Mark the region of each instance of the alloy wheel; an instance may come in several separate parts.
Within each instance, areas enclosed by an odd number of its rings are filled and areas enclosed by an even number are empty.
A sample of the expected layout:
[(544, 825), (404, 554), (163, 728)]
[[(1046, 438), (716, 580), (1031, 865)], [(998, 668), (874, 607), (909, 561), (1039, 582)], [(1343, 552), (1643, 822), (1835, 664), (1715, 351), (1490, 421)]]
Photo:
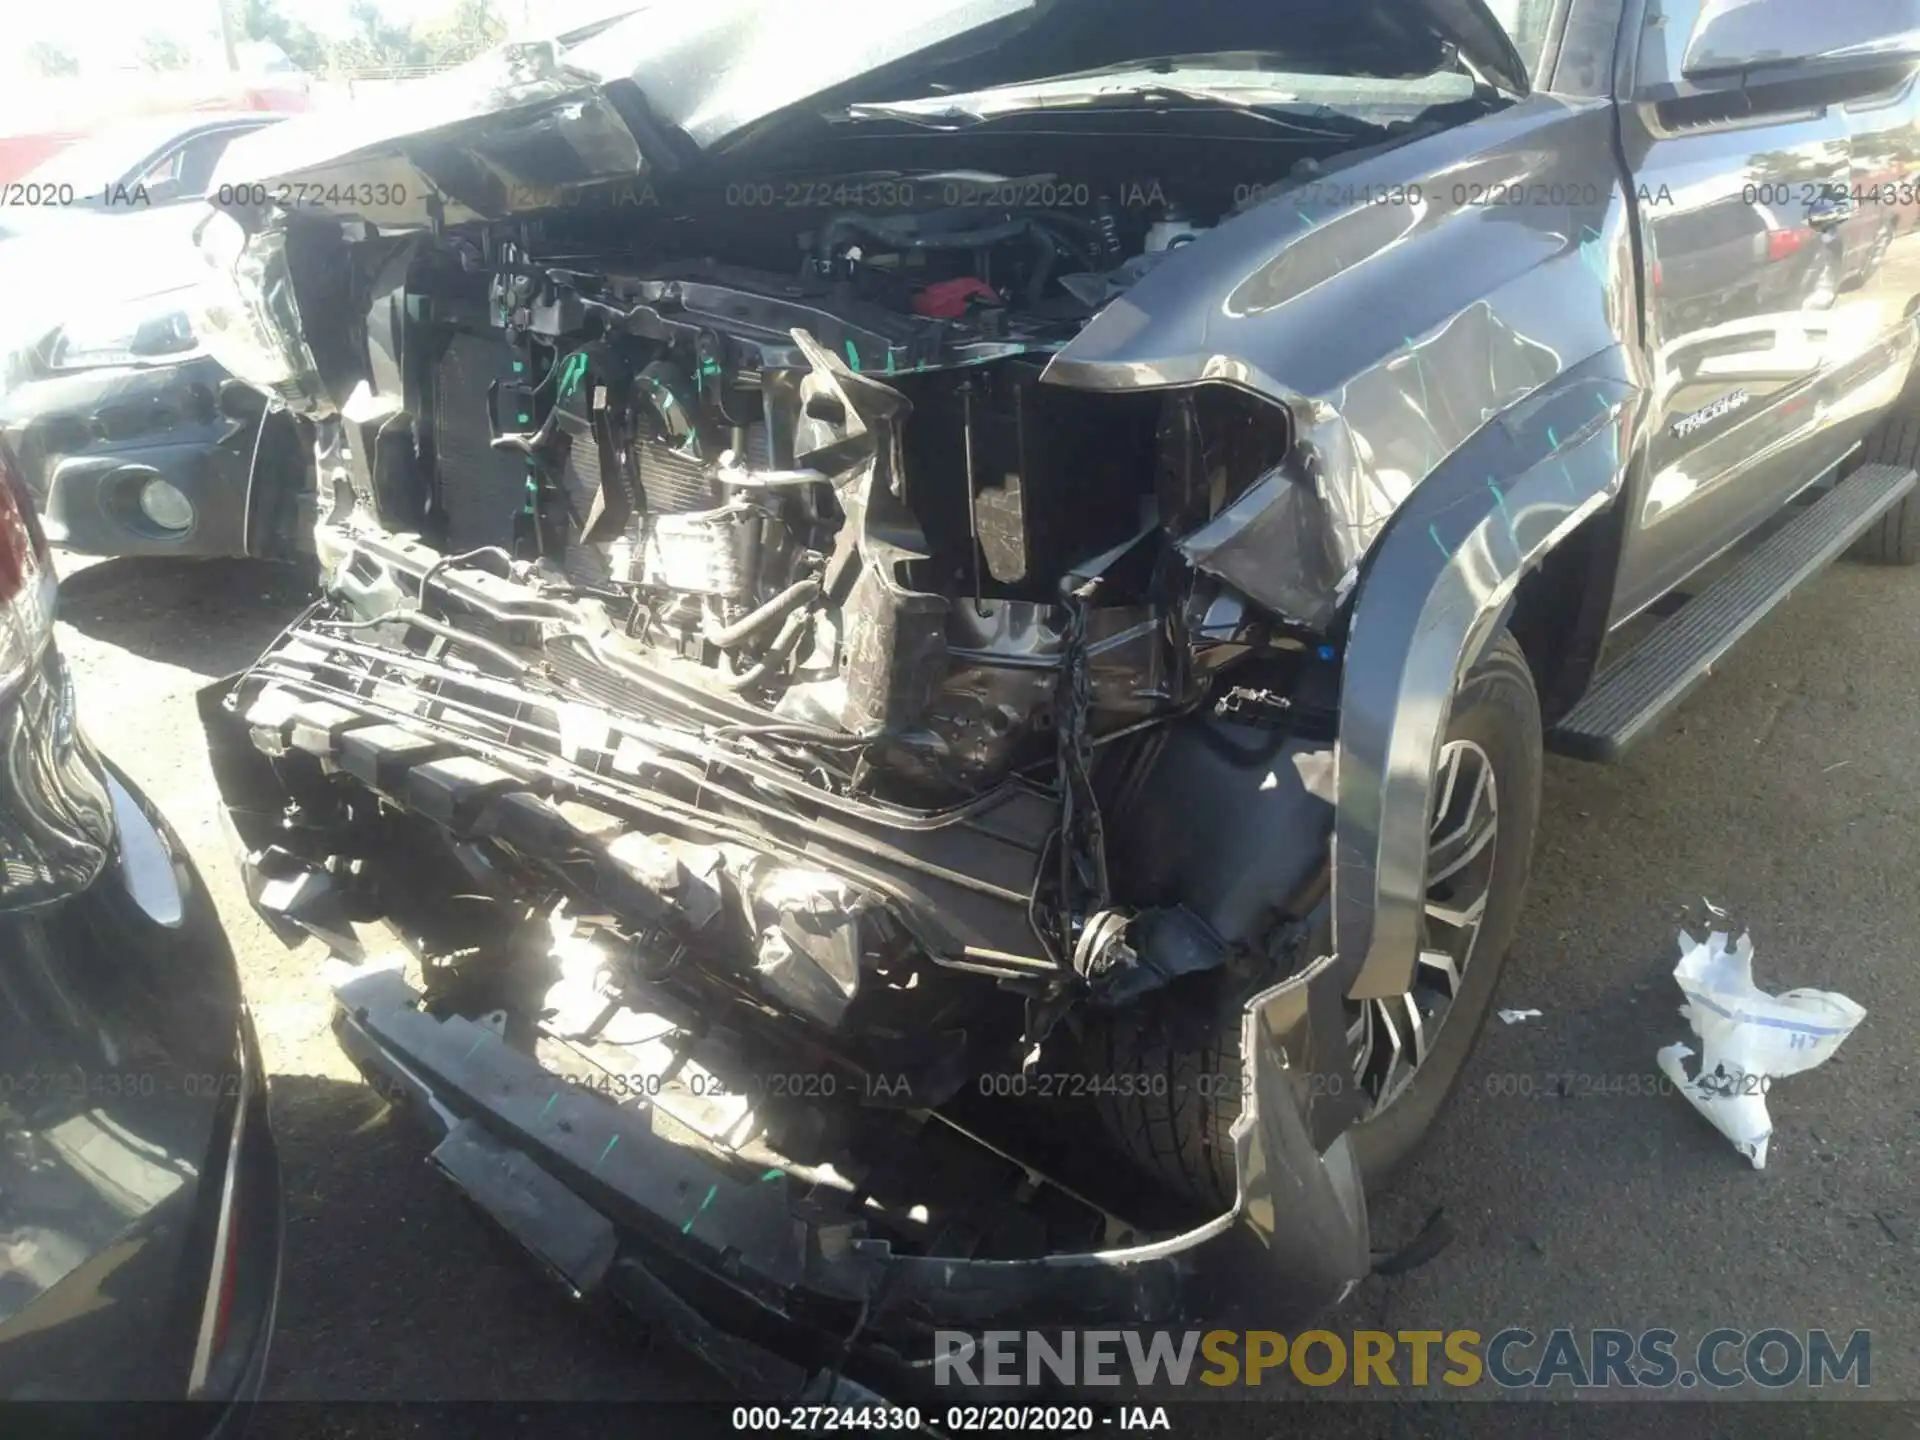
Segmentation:
[(1373, 1115), (1403, 1095), (1436, 1042), (1471, 963), (1490, 891), (1498, 845), (1498, 791), (1492, 763), (1484, 749), (1471, 740), (1454, 740), (1443, 746), (1437, 770), (1419, 951), (1412, 987), (1399, 996), (1361, 1002), (1350, 1007), (1349, 1035), (1354, 1077)]

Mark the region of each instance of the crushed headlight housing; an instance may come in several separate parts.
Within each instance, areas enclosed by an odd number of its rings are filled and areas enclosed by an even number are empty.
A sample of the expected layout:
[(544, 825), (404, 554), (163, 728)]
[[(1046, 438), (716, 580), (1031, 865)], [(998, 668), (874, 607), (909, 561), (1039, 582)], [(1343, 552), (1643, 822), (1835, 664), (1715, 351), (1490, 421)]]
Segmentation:
[(307, 346), (287, 264), (285, 233), (277, 230), (249, 235), (239, 221), (224, 211), (212, 210), (196, 227), (195, 240), (207, 271), (193, 298), (191, 323), (206, 351), (237, 378), (283, 399), (302, 413), (318, 416), (332, 413)]
[(47, 366), (56, 372), (183, 358), (200, 348), (187, 307), (195, 294), (192, 286), (130, 301), (65, 323), (48, 338), (44, 352)]

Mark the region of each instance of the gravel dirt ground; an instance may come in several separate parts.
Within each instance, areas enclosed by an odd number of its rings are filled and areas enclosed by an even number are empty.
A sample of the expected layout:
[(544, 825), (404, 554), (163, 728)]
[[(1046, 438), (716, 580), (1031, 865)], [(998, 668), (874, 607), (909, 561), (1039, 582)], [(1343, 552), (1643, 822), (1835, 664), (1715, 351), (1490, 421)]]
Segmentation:
[[(1541, 1019), (1489, 1026), (1437, 1133), (1375, 1214), (1376, 1244), (1410, 1236), (1433, 1206), (1443, 1206), (1458, 1235), (1434, 1261), (1408, 1275), (1370, 1280), (1335, 1327), (1405, 1329), (1601, 1326), (1673, 1328), (1687, 1338), (1716, 1327), (1872, 1330), (1874, 1396), (1920, 1399), (1920, 1198), (1912, 1173), (1920, 1145), (1920, 1079), (1912, 1039), (1920, 992), (1920, 572), (1841, 566), (1806, 588), (1695, 695), (1665, 732), (1616, 769), (1550, 761), (1533, 889), (1497, 1004), (1540, 1009)], [(193, 705), (195, 689), (244, 665), (297, 610), (303, 591), (289, 571), (243, 563), (118, 560), (67, 565), (59, 629), (92, 734), (171, 816), (208, 878), (234, 939), (272, 1073), (289, 1208), (288, 1252), (268, 1395), (285, 1399), (660, 1399), (724, 1394), (691, 1360), (619, 1320), (576, 1308), (426, 1167), (418, 1138), (362, 1088), (328, 1037), (316, 949), (285, 950), (249, 912), (222, 834)], [(1688, 1036), (1671, 976), (1677, 928), (1705, 929), (1708, 898), (1754, 935), (1761, 986), (1835, 988), (1865, 1005), (1868, 1018), (1830, 1065), (1783, 1083), (1770, 1102), (1777, 1129), (1767, 1170), (1756, 1173), (1676, 1095), (1647, 1095), (1659, 1046)]]

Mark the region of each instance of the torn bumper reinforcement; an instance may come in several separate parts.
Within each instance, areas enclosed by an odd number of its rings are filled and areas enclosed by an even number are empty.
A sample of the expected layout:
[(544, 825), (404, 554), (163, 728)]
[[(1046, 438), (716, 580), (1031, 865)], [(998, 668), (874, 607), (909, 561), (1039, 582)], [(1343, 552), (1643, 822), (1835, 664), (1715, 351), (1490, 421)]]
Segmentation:
[(1235, 1210), (1195, 1229), (1114, 1249), (1007, 1261), (901, 1254), (847, 1226), (811, 1218), (807, 1183), (779, 1168), (752, 1169), (671, 1135), (671, 1121), (644, 1100), (618, 1104), (567, 1083), (481, 1022), (429, 1014), (398, 968), (340, 968), (334, 1029), (344, 1049), (383, 1093), (400, 1098), (439, 1135), (435, 1164), (576, 1294), (609, 1296), (659, 1324), (735, 1383), (758, 1395), (825, 1399), (904, 1398), (931, 1392), (933, 1331), (1115, 1324), (1154, 1326), (1228, 1313), (1258, 1295), (1261, 1314), (1321, 1308), (1340, 1299), (1369, 1268), (1368, 1232), (1360, 1181), (1347, 1141), (1319, 1139), (1311, 1064), (1339, 1012), (1338, 979), (1328, 962), (1256, 999), (1244, 1019), (1250, 1097), (1236, 1135), (1241, 1193)]

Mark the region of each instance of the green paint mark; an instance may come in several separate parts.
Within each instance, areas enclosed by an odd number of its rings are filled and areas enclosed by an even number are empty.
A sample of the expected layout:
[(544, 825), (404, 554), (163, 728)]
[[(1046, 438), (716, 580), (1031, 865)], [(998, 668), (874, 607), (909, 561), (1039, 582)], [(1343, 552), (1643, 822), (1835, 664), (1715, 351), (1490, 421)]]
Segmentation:
[(609, 1140), (601, 1155), (594, 1166), (594, 1170), (597, 1171), (617, 1144), (619, 1137), (616, 1132)]
[(1556, 452), (1560, 449), (1561, 443), (1553, 427), (1547, 427), (1547, 434), (1552, 450)]
[(483, 1030), (467, 1053), (466, 1058), (470, 1059), (477, 1051), (485, 1040), (489, 1032)]
[(1566, 487), (1570, 495), (1577, 494), (1577, 487), (1567, 464), (1563, 461), (1560, 466)]
[(1316, 221), (1303, 210), (1297, 210), (1296, 212), (1300, 219), (1310, 228), (1314, 226)]
[(784, 1172), (777, 1168), (773, 1168), (766, 1170), (760, 1178), (763, 1184), (781, 1177)]
[(853, 342), (849, 339), (843, 344), (850, 368), (856, 373), (860, 372), (861, 366), (859, 354)]
[(1599, 243), (1601, 238), (1599, 231), (1591, 226), (1583, 226), (1583, 237), (1578, 247), (1582, 261), (1596, 276), (1604, 281), (1607, 274), (1607, 258), (1603, 246)]
[(717, 1184), (713, 1184), (709, 1189), (697, 1210), (688, 1219), (682, 1227), (682, 1235), (689, 1234), (695, 1222), (710, 1204), (717, 1194)]
[(1493, 478), (1489, 477), (1486, 484), (1494, 497), (1511, 535), (1514, 529), (1513, 519), (1502, 491)]
[(540, 1118), (544, 1119), (551, 1110), (558, 1099), (559, 1091), (553, 1093), (541, 1112)]
[(511, 368), (513, 373), (518, 374), (523, 372), (525, 368), (524, 362), (517, 360), (511, 361)]
[(530, 423), (530, 414), (526, 413), (517, 413), (517, 422), (521, 424), (526, 424)]
[(562, 373), (559, 393), (562, 398), (567, 398), (577, 390), (587, 371), (588, 361), (584, 351), (577, 351), (569, 356)]
[(1436, 525), (1430, 524), (1428, 528), (1430, 537), (1437, 548), (1444, 557), (1451, 559), (1451, 553), (1445, 543), (1438, 534)]
[(896, 359), (893, 350), (889, 348), (887, 355), (886, 373), (890, 375), (896, 373)]

